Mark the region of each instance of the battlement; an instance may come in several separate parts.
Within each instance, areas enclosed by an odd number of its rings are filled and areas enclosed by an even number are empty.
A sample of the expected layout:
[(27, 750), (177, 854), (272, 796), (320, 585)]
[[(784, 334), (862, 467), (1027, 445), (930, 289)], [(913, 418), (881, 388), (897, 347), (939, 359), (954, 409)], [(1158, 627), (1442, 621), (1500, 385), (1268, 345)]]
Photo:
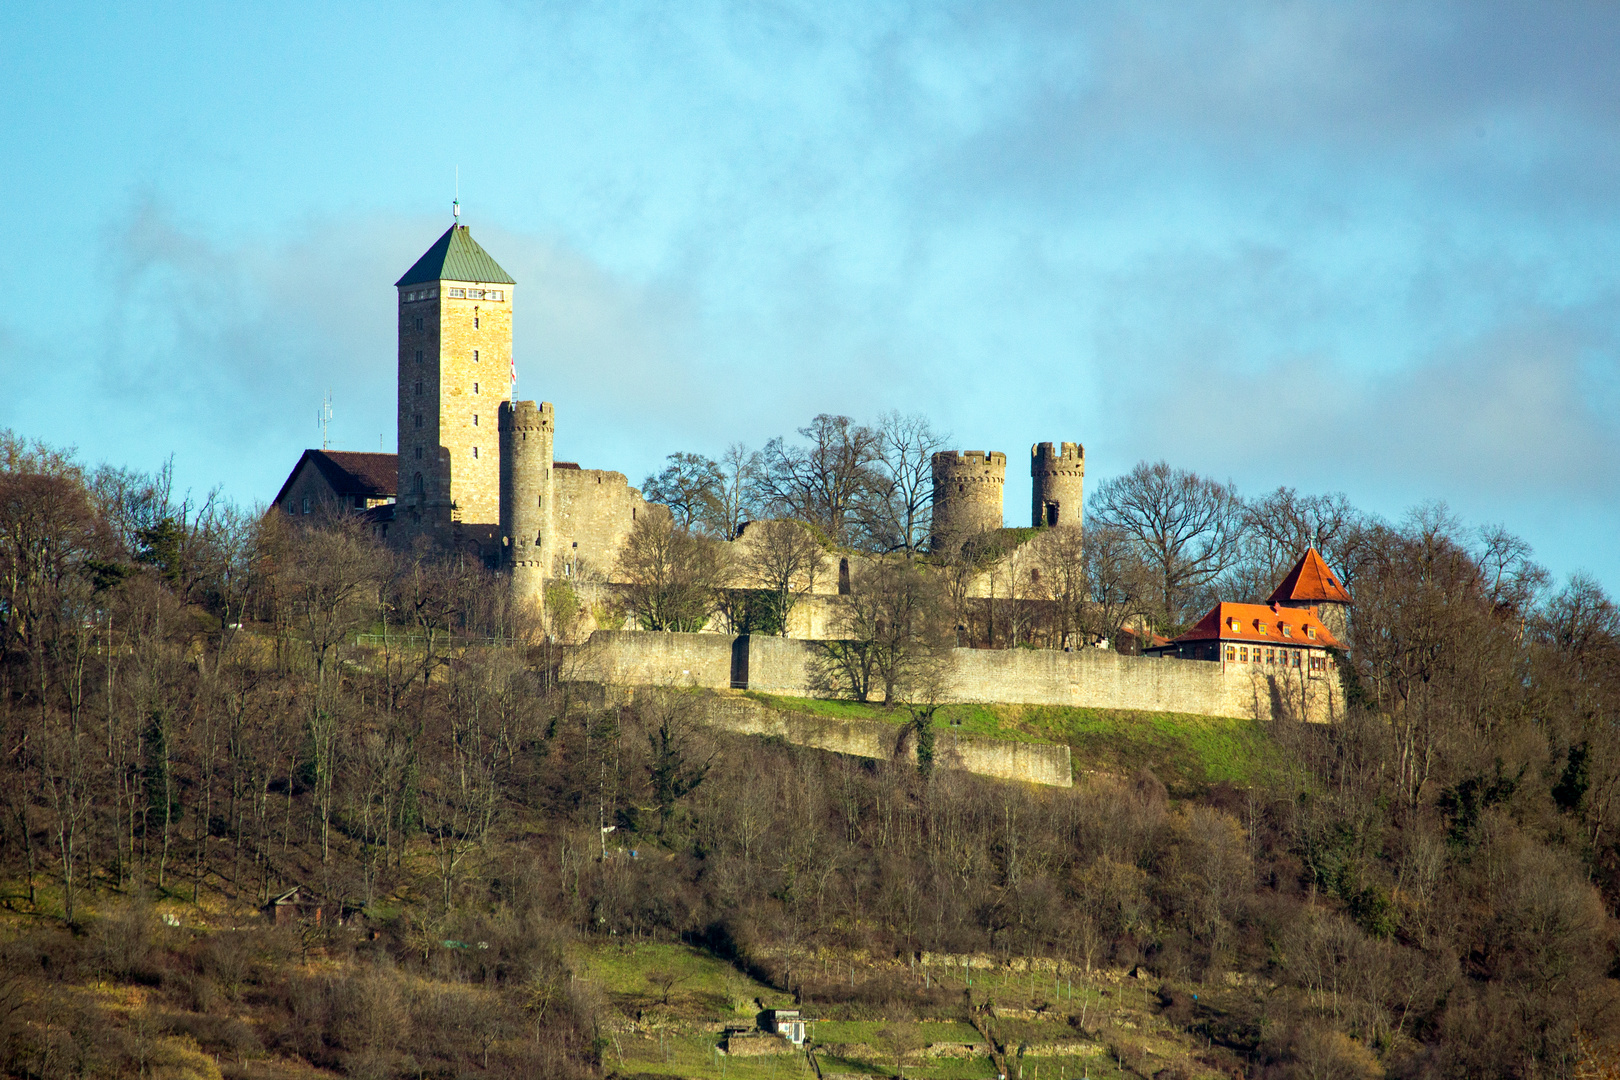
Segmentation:
[(994, 451), (941, 451), (932, 456), (933, 504), (932, 541), (936, 546), (946, 540), (998, 529), (1002, 526), (1002, 495), (1005, 482), (1006, 454)]
[(1083, 466), (1084, 458), (1084, 450), (1082, 444), (1070, 442), (1055, 444), (1051, 442), (1043, 442), (1033, 445), (1031, 451), (1031, 460), (1032, 476), (1034, 471), (1067, 466)]
[(955, 473), (959, 471), (1001, 473), (1004, 479), (1006, 456), (1003, 452), (959, 451), (942, 451), (934, 454), (932, 460), (933, 469), (937, 473), (944, 471)]
[(1062, 525), (1080, 527), (1083, 517), (1084, 447), (1076, 442), (1040, 442), (1031, 447), (1030, 472), (1032, 479), (1032, 526), (1039, 527)]
[(536, 403), (532, 401), (503, 401), (498, 405), (497, 426), (498, 431), (530, 431), (553, 430), (554, 420), (553, 404), (546, 402)]

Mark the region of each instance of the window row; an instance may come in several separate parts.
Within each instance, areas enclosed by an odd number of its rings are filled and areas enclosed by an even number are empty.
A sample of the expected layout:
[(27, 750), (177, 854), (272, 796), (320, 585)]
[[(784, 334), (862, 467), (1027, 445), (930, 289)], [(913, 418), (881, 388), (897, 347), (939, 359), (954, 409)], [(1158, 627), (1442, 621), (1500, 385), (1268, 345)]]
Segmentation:
[[(1280, 665), (1285, 667), (1300, 668), (1302, 664), (1301, 657), (1307, 655), (1304, 651), (1281, 648), (1267, 648), (1228, 644), (1225, 648), (1225, 660), (1230, 663), (1238, 663)], [(1325, 670), (1327, 657), (1319, 655), (1308, 655), (1310, 671), (1317, 672)]]
[(429, 288), (427, 289), (409, 291), (404, 294), (403, 301), (407, 303), (417, 302), (437, 298), (438, 294), (437, 288)]
[[(1229, 617), (1226, 622), (1229, 630), (1241, 632), (1245, 629), (1241, 620), (1235, 617)], [(1293, 628), (1291, 624), (1279, 622), (1278, 627), (1281, 634), (1284, 638), (1293, 636)], [(1269, 634), (1269, 623), (1262, 620), (1256, 620), (1255, 626), (1259, 634)], [(1314, 625), (1305, 625), (1306, 637), (1313, 640), (1317, 637)]]
[(496, 301), (504, 301), (504, 290), (490, 290), (452, 287), (446, 290), (448, 297), (453, 298), (478, 299)]

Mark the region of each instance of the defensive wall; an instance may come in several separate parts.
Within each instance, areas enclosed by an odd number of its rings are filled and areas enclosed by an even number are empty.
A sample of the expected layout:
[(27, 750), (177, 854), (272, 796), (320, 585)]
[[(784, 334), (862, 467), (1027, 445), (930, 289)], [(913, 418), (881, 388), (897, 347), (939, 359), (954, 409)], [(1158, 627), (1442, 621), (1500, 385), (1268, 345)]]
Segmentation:
[[(718, 692), (703, 703), (703, 721), (710, 726), (739, 734), (779, 738), (794, 745), (868, 759), (917, 761), (916, 738), (905, 724), (874, 719), (838, 718), (768, 707), (744, 695), (713, 687)], [(934, 751), (936, 765), (994, 778), (1063, 787), (1072, 786), (1071, 752), (1067, 745), (995, 739), (936, 728)], [(637, 683), (603, 684), (604, 701), (622, 700), (619, 694)], [(682, 669), (695, 677), (704, 667)], [(658, 635), (650, 634), (625, 636), (664, 637), (697, 635)], [(707, 670), (713, 674), (713, 655)], [(584, 673), (576, 670), (572, 676), (577, 679)], [(667, 670), (656, 666), (651, 671)]]
[[(1301, 670), (1268, 672), (1266, 667), (1180, 659), (1122, 656), (1109, 650), (1085, 649), (1075, 651), (955, 649), (952, 653), (948, 697), (959, 702), (1054, 705), (1261, 719), (1283, 718), (1321, 722), (1334, 719), (1343, 708), (1333, 672), (1313, 678)], [(755, 690), (792, 696), (814, 696), (811, 670), (816, 654), (816, 642), (773, 637), (612, 631), (597, 631), (575, 652), (565, 678), (622, 685), (674, 685)]]
[(603, 571), (611, 570), (638, 517), (649, 511), (638, 489), (631, 487), (625, 474), (610, 470), (583, 469), (569, 463), (559, 463), (551, 470), (554, 498), (555, 561), (572, 562), (583, 556)]

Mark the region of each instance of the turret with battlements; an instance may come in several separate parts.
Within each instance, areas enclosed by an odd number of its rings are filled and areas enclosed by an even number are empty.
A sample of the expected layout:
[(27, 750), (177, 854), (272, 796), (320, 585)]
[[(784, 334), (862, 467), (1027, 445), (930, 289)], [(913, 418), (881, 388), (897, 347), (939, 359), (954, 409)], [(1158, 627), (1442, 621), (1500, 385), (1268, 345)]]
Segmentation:
[(503, 565), (509, 572), (513, 597), (520, 602), (540, 603), (553, 558), (553, 458), (554, 416), (552, 404), (523, 401), (499, 403), (498, 425), (500, 453), (499, 478), (500, 539)]
[(1033, 445), (1031, 453), (1032, 503), (1032, 525), (1036, 527), (1059, 526), (1081, 527), (1083, 519), (1084, 450), (1082, 444), (1071, 442), (1054, 443), (1045, 442)]
[(952, 538), (964, 538), (980, 533), (1001, 528), (1003, 524), (1003, 494), (1005, 482), (1006, 456), (1002, 452), (958, 451), (941, 451), (932, 456), (933, 495), (932, 545), (936, 547)]

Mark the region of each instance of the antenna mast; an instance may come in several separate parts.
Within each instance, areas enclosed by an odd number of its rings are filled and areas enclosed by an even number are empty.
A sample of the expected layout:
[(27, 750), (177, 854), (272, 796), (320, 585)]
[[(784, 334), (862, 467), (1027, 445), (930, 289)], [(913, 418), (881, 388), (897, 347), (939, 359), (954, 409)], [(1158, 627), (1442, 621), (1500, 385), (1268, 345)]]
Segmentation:
[(323, 452), (329, 449), (328, 431), (329, 423), (332, 417), (332, 408), (331, 393), (329, 389), (325, 393), (319, 416), (319, 421), (322, 437), (322, 448)]
[(453, 201), (453, 218), (455, 222), (459, 222), (459, 164), (455, 168), (455, 193)]

